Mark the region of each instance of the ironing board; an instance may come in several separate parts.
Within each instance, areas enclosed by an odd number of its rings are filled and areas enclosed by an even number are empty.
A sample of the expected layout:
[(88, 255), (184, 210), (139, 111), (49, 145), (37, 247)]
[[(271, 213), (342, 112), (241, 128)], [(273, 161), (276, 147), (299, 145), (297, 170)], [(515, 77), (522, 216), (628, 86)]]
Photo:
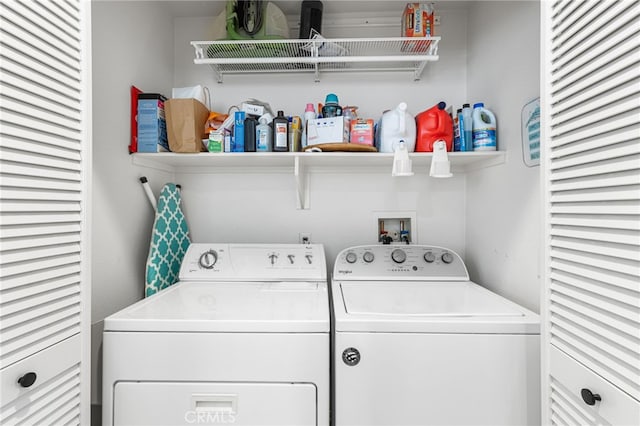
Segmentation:
[(180, 207), (181, 197), (179, 189), (172, 183), (168, 183), (163, 187), (157, 205), (145, 275), (145, 297), (151, 296), (159, 291), (172, 285), (177, 281), (182, 260), (190, 243), (187, 224), (183, 213)]

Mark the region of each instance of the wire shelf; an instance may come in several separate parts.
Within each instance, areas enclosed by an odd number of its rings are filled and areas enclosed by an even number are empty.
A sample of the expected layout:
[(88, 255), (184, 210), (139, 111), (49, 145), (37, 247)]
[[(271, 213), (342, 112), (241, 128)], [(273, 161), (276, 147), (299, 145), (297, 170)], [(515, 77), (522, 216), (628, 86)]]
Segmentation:
[(424, 37), (408, 38), (399, 37), (395, 38), (361, 38), (297, 40), (257, 40), (235, 41), (191, 41), (195, 51), (194, 63), (210, 65), (221, 84), (224, 74), (296, 72), (313, 73), (317, 82), (321, 72), (365, 71), (405, 71), (412, 72), (415, 80), (419, 80), (427, 62), (438, 60), (438, 44), (441, 37)]

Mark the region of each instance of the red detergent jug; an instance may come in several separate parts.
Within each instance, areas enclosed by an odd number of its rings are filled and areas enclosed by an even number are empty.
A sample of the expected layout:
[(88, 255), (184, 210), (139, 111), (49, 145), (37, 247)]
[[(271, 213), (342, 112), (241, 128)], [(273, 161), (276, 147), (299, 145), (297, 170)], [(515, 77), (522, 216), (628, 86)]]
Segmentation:
[(445, 110), (446, 102), (440, 102), (436, 105), (420, 113), (416, 116), (417, 134), (415, 152), (433, 152), (433, 145), (438, 140), (444, 140), (446, 145), (446, 151), (453, 151), (453, 122), (451, 116)]

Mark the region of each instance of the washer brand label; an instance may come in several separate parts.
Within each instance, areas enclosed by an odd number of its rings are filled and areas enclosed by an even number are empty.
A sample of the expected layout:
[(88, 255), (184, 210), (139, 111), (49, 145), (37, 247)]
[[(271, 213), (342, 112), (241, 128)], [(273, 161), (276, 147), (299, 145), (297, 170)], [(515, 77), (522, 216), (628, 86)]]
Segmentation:
[(351, 270), (338, 270), (337, 272), (340, 274), (350, 274), (354, 272)]

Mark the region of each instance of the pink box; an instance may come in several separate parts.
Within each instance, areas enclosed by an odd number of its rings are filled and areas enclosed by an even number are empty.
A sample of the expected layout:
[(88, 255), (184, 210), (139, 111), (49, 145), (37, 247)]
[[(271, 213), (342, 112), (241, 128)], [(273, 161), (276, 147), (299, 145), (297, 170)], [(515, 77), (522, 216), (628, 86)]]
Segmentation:
[(352, 143), (373, 146), (374, 142), (374, 124), (373, 119), (365, 119), (359, 118), (351, 121), (350, 126), (350, 142)]

